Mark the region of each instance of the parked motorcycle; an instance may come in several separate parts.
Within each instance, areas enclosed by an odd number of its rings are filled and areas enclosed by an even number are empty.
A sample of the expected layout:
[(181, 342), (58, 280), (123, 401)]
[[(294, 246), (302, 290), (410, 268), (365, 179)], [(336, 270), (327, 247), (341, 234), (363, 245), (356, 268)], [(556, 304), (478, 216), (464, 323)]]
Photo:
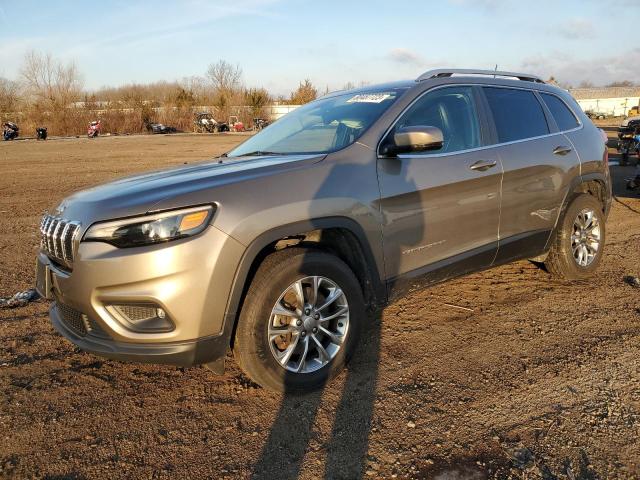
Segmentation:
[(618, 129), (618, 146), (617, 148), (621, 155), (620, 161), (620, 165), (625, 165), (628, 163), (630, 155), (637, 155), (640, 161), (640, 116), (626, 118)]
[(257, 131), (261, 130), (266, 127), (271, 123), (267, 120), (262, 118), (254, 118), (253, 121), (253, 128), (256, 132)]
[(88, 138), (93, 138), (98, 137), (101, 129), (101, 122), (102, 121), (98, 120), (97, 121), (93, 121), (89, 124), (87, 134)]
[(18, 137), (19, 132), (19, 128), (16, 123), (10, 122), (5, 122), (3, 126), (3, 137), (4, 141), (12, 140)]
[(47, 128), (45, 127), (40, 127), (36, 128), (36, 139), (39, 140), (46, 140), (47, 136)]

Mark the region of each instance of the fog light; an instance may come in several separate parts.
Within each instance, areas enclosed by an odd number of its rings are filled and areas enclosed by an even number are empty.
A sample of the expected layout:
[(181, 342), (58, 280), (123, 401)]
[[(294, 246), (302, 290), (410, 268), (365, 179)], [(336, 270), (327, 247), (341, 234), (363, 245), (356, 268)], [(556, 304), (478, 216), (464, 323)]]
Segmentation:
[(115, 304), (106, 306), (107, 311), (121, 324), (126, 328), (134, 332), (151, 333), (171, 332), (175, 327), (173, 323), (164, 310), (156, 305), (151, 303), (137, 303), (135, 304)]

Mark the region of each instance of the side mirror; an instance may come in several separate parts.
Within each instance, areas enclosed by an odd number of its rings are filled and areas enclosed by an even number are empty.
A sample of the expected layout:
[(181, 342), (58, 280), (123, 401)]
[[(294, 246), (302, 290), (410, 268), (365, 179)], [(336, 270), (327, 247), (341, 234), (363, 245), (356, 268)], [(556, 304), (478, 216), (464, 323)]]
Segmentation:
[(411, 126), (398, 129), (393, 136), (394, 144), (388, 146), (386, 154), (398, 154), (436, 150), (442, 148), (443, 144), (443, 133), (439, 128), (430, 126)]

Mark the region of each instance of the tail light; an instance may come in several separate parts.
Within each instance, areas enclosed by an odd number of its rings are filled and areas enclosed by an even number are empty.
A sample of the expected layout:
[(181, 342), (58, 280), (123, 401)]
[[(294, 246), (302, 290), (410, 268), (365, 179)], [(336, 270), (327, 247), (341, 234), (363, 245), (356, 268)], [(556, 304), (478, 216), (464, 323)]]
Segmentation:
[(606, 167), (608, 168), (608, 161), (609, 157), (608, 146), (608, 136), (604, 130), (602, 129), (597, 129), (600, 131), (603, 141), (605, 145), (605, 149), (603, 157), (603, 161)]

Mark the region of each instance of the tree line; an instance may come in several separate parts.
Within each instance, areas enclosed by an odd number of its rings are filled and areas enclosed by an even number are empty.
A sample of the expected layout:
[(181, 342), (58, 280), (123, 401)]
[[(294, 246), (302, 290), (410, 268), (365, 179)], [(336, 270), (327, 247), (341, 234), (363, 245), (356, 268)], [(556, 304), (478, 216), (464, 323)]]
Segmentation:
[(119, 134), (143, 132), (149, 122), (166, 123), (186, 132), (193, 127), (194, 114), (200, 106), (208, 109), (218, 121), (227, 121), (230, 115), (236, 115), (249, 126), (254, 118), (267, 118), (267, 106), (275, 102), (299, 105), (317, 99), (318, 90), (309, 79), (302, 80), (298, 87), (287, 97), (282, 96), (275, 98), (263, 87), (247, 87), (244, 82), (242, 68), (223, 59), (210, 64), (203, 76), (186, 77), (178, 81), (161, 81), (144, 84), (133, 83), (117, 87), (104, 87), (90, 92), (84, 88), (81, 73), (74, 62), (63, 62), (46, 53), (31, 51), (26, 54), (17, 81), (0, 77), (0, 122), (12, 121), (18, 123), (24, 136), (30, 135), (39, 126), (47, 127), (51, 135), (82, 135), (90, 121), (100, 119), (105, 131)]

